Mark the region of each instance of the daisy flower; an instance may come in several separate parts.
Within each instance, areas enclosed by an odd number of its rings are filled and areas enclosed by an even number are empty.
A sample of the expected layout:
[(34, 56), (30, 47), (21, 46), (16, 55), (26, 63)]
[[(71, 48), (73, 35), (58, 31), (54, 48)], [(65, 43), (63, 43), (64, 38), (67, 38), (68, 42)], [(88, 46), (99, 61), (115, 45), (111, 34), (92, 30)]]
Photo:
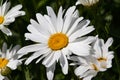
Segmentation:
[(20, 65), (22, 63), (21, 60), (18, 59), (19, 55), (18, 57), (18, 54), (16, 54), (20, 46), (18, 45), (17, 45), (14, 47), (12, 48), (11, 46), (8, 50), (7, 48), (7, 44), (5, 43), (4, 42), (2, 49), (1, 51), (0, 49), (0, 80), (6, 79), (5, 80), (8, 78), (6, 77), (10, 72), (11, 70), (15, 70), (19, 64)]
[(79, 17), (78, 12), (78, 11), (75, 6), (73, 6), (67, 9), (65, 14), (65, 10), (62, 10), (62, 7), (59, 8), (58, 15), (56, 15), (51, 7), (47, 7), (47, 11), (48, 15), (43, 15), (39, 13), (36, 14), (37, 22), (35, 20), (31, 19), (30, 21), (31, 23), (27, 28), (30, 33), (26, 33), (25, 36), (27, 40), (32, 40), (30, 41), (36, 42), (36, 44), (30, 45), (24, 47), (18, 51), (19, 55), (20, 53), (24, 53), (20, 55), (25, 55), (30, 52), (35, 52), (26, 60), (25, 64), (28, 64), (33, 60), (37, 58), (36, 64), (37, 63), (42, 59), (44, 59), (43, 60), (42, 64), (46, 66), (47, 70), (47, 76), (49, 80), (52, 80), (54, 75), (55, 65), (58, 61), (59, 61), (62, 68), (62, 72), (65, 74), (69, 73), (68, 72), (68, 65), (67, 56), (71, 55), (72, 53), (76, 55), (83, 56), (89, 55), (89, 51), (91, 47), (89, 44), (93, 41), (94, 38), (92, 37), (84, 36), (87, 34), (93, 31), (94, 29), (94, 27), (92, 26), (88, 26), (90, 22), (89, 20), (83, 20), (83, 17)]
[(97, 3), (99, 0), (78, 0), (76, 3), (76, 5), (81, 4), (85, 6), (90, 6)]
[(81, 80), (90, 80), (98, 74), (96, 73), (103, 71), (108, 70), (106, 69), (112, 67), (112, 60), (114, 56), (113, 55), (114, 52), (113, 51), (109, 51), (108, 48), (112, 45), (113, 41), (112, 37), (111, 39), (110, 37), (106, 42), (105, 44), (103, 39), (99, 39), (98, 36), (97, 36), (93, 46), (93, 51), (91, 48), (91, 54), (87, 56), (84, 57), (74, 56), (71, 57), (70, 60), (75, 61), (69, 65), (75, 65), (73, 66), (78, 65), (80, 66), (76, 68), (74, 72), (76, 73), (74, 74), (81, 78), (83, 79)]
[(78, 65), (78, 66), (75, 70), (74, 72), (77, 77), (78, 75), (78, 77), (83, 79), (81, 80), (90, 80), (97, 75), (97, 74), (101, 69), (100, 65), (96, 58), (90, 55), (89, 56), (83, 57), (76, 56), (72, 56), (71, 59), (72, 61), (76, 61), (75, 62), (70, 64), (71, 65)]
[(94, 51), (94, 55), (93, 56), (97, 58), (97, 59), (100, 63), (101, 67), (105, 70), (102, 71), (104, 71), (108, 68), (112, 67), (112, 60), (114, 57), (113, 53), (115, 53), (113, 51), (109, 51), (109, 47), (112, 45), (113, 41), (112, 37), (111, 39), (110, 37), (106, 42), (105, 44), (103, 39), (99, 39), (98, 36), (95, 42), (93, 47)]
[(21, 16), (25, 15), (25, 12), (24, 11), (20, 11), (20, 10), (22, 7), (22, 5), (18, 5), (14, 7), (9, 10), (10, 6), (10, 2), (7, 2), (7, 1), (2, 5), (0, 5), (0, 30), (7, 35), (12, 35), (11, 31), (6, 27), (6, 26), (15, 21), (15, 18)]

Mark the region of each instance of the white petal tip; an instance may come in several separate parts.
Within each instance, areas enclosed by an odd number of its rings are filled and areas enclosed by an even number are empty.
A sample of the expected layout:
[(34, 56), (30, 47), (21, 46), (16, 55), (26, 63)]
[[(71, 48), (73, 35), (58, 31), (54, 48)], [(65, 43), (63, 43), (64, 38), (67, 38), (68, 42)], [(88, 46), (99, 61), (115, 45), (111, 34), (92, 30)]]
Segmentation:
[(78, 0), (75, 5), (79, 5), (80, 3)]

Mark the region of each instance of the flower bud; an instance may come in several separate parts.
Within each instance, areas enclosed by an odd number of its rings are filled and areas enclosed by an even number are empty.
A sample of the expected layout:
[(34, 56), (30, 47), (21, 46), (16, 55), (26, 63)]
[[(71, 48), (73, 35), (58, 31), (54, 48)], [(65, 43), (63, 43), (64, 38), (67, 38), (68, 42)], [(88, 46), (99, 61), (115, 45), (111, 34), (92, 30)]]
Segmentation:
[(4, 68), (0, 70), (2, 71), (0, 71), (2, 76), (6, 76), (10, 74), (11, 73), (11, 69), (8, 67), (4, 67)]

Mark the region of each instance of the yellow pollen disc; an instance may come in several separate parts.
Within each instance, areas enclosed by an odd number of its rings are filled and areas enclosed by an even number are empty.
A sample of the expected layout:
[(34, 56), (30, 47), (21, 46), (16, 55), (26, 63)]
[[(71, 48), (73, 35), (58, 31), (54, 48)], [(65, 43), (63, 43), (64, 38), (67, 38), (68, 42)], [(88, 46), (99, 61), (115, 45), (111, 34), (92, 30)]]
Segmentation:
[(92, 64), (92, 68), (97, 71), (99, 70), (98, 67), (94, 64)]
[(61, 33), (57, 33), (52, 35), (51, 35), (48, 41), (48, 46), (53, 50), (59, 50), (67, 46), (68, 44), (68, 38), (65, 34)]
[(4, 17), (0, 16), (0, 24), (2, 24), (4, 20)]
[(97, 59), (98, 61), (103, 62), (101, 61), (106, 61), (106, 58), (101, 57)]
[(0, 58), (0, 69), (1, 69), (5, 68), (7, 64), (7, 63), (10, 61), (4, 58)]

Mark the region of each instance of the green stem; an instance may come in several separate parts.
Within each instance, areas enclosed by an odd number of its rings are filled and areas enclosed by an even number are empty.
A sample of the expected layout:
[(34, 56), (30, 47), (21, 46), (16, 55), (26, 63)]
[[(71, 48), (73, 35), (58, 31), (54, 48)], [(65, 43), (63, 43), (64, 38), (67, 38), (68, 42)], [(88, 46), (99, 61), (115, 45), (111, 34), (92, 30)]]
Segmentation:
[(7, 76), (9, 80), (13, 80), (11, 76), (12, 75), (9, 75)]
[(118, 58), (116, 53), (114, 53), (115, 62), (117, 67), (117, 70), (119, 74), (119, 79), (117, 80), (120, 80), (120, 68)]
[(3, 42), (8, 42), (6, 37), (5, 34), (0, 31), (0, 40), (3, 40)]
[(24, 68), (25, 77), (26, 79), (24, 80), (32, 80), (30, 76), (30, 73), (28, 68), (27, 66), (25, 70)]

